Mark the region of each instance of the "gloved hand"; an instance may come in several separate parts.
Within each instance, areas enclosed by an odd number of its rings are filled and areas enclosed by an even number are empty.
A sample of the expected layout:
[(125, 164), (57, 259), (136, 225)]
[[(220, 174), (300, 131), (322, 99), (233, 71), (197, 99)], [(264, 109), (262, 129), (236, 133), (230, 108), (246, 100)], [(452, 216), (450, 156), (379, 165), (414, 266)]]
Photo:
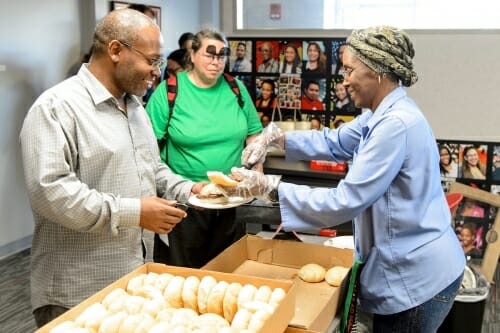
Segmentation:
[(220, 187), (224, 194), (228, 196), (236, 196), (246, 198), (251, 198), (253, 197), (268, 202), (273, 202), (277, 201), (277, 191), (281, 176), (279, 175), (266, 175), (260, 172), (246, 169), (233, 167), (231, 171), (231, 175), (240, 182), (234, 187)]
[(259, 164), (263, 164), (264, 163), (268, 147), (274, 147), (280, 149), (284, 149), (285, 145), (285, 135), (283, 131), (272, 121), (268, 126), (266, 126), (260, 134), (250, 143), (247, 146), (243, 151), (241, 161), (243, 166), (250, 169)]

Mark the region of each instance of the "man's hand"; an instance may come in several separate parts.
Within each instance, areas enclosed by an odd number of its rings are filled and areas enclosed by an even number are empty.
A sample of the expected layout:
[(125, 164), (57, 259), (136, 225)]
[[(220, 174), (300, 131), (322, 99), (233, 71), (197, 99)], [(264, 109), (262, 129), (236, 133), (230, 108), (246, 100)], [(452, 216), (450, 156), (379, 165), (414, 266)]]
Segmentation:
[(141, 199), (140, 226), (144, 228), (159, 234), (165, 234), (171, 232), (173, 228), (187, 216), (187, 212), (175, 207), (176, 201), (170, 201), (156, 197), (147, 197)]
[(241, 162), (244, 167), (254, 169), (258, 165), (264, 163), (267, 152), (268, 147), (275, 147), (280, 149), (284, 149), (285, 145), (285, 135), (281, 129), (272, 121), (252, 142), (248, 144), (246, 148), (243, 150), (242, 155)]

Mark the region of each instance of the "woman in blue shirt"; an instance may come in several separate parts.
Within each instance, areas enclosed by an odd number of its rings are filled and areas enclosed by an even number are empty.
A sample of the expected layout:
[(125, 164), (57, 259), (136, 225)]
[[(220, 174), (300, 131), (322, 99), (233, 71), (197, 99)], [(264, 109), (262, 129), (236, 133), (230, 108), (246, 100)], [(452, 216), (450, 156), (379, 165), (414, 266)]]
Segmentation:
[(377, 27), (353, 32), (347, 41), (347, 48), (343, 54), (344, 82), (356, 106), (368, 110), (354, 120), (335, 130), (283, 132), (271, 124), (243, 153), (243, 165), (251, 166), (264, 160), (267, 146), (274, 145), (286, 148), (286, 160), (328, 160), (341, 161), (352, 160), (352, 165), (344, 180), (340, 181), (337, 188), (316, 188), (280, 182), (278, 177), (242, 169), (233, 169), (244, 179), (237, 189), (240, 195), (251, 195), (265, 199), (279, 199), (284, 230), (299, 230), (336, 225), (353, 219), (355, 246), (355, 258), (365, 263), (360, 275), (359, 306), (373, 314), (373, 332), (435, 332), (450, 310), (460, 284), (465, 264), (464, 256), (456, 236), (451, 227), (451, 216), (440, 183), (439, 154), (432, 130), (418, 107), (401, 86), (410, 86), (418, 80), (413, 68), (414, 49), (406, 33), (391, 27)]

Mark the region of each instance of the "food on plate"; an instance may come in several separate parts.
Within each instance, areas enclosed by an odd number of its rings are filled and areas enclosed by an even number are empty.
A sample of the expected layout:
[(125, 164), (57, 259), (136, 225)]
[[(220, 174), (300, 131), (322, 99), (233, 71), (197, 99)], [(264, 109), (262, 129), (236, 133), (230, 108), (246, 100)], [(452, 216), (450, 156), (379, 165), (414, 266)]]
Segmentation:
[(344, 278), (347, 274), (349, 270), (350, 269), (340, 266), (334, 266), (327, 271), (325, 275), (325, 279), (327, 283), (335, 287), (339, 287), (342, 282)]
[(326, 272), (325, 268), (315, 263), (310, 263), (301, 267), (298, 273), (299, 276), (303, 281), (308, 282), (314, 283), (316, 282), (320, 282), (324, 280)]
[(217, 185), (213, 183), (210, 183), (205, 186), (204, 186), (200, 192), (197, 196), (200, 201), (201, 202), (205, 203), (218, 204), (223, 204), (228, 203), (228, 199)]
[(238, 181), (228, 176), (221, 172), (217, 171), (207, 171), (207, 176), (212, 183), (223, 186), (228, 187), (232, 187), (237, 185)]

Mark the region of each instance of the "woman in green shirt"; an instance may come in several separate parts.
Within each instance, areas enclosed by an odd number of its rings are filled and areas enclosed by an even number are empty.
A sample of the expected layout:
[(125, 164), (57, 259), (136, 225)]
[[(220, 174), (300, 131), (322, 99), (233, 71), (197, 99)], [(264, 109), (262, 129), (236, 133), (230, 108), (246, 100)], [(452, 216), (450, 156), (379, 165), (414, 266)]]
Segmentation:
[[(232, 166), (241, 166), (241, 154), (245, 144), (251, 141), (262, 129), (258, 115), (250, 96), (242, 83), (235, 79), (241, 93), (242, 107), (227, 80), (222, 75), (229, 53), (228, 43), (223, 35), (214, 31), (202, 30), (195, 35), (188, 60), (192, 63), (190, 70), (177, 73), (177, 90), (174, 107), (170, 119), (165, 80), (160, 84), (151, 97), (146, 107), (157, 138), (162, 139), (167, 131), (167, 141), (161, 152), (162, 159), (173, 171), (186, 178), (197, 181), (207, 180), (206, 171), (220, 171), (229, 175)], [(168, 246), (156, 234), (154, 257), (155, 261), (173, 265), (199, 268), (246, 233), (246, 227), (235, 222), (235, 208), (220, 210), (201, 210), (189, 209), (187, 218), (168, 235)]]

